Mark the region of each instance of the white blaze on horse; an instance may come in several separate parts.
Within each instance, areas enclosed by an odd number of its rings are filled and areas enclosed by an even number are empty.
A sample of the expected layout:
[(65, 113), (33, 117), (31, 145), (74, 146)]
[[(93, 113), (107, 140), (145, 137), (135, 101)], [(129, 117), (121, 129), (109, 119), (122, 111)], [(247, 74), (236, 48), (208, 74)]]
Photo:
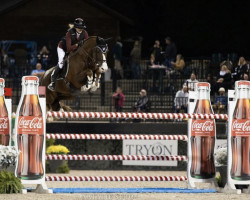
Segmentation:
[(61, 100), (71, 100), (75, 98), (80, 92), (92, 91), (96, 91), (100, 86), (100, 82), (101, 74), (106, 72), (108, 70), (108, 66), (106, 60), (108, 50), (108, 46), (105, 39), (96, 36), (92, 36), (85, 40), (82, 46), (81, 46), (75, 51), (70, 53), (67, 59), (67, 64), (63, 69), (62, 76), (56, 82), (55, 91), (50, 91), (47, 87), (51, 81), (51, 75), (54, 69), (54, 67), (46, 71), (44, 75), (40, 79), (40, 86), (46, 86), (46, 98), (47, 110), (59, 111), (61, 107), (65, 110), (69, 110), (70, 108), (60, 103)]

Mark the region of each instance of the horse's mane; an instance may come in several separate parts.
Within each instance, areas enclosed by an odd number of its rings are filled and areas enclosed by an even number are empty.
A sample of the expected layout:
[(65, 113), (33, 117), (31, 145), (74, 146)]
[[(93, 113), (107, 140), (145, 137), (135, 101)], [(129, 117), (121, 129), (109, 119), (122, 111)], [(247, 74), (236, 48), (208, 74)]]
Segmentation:
[(75, 55), (79, 53), (79, 50), (80, 52), (82, 48), (85, 47), (88, 42), (94, 39), (97, 40), (95, 39), (99, 36), (92, 36), (88, 37), (85, 41), (84, 39), (82, 46), (79, 47), (79, 49), (78, 47), (76, 51), (70, 53), (71, 55), (69, 56), (71, 56)]

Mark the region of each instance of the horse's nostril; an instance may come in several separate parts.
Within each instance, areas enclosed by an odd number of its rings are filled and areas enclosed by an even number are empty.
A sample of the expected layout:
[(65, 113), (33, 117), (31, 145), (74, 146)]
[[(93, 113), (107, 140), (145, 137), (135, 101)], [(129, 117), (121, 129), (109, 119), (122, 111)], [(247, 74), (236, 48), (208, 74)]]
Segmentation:
[(104, 72), (104, 68), (100, 68), (103, 70)]

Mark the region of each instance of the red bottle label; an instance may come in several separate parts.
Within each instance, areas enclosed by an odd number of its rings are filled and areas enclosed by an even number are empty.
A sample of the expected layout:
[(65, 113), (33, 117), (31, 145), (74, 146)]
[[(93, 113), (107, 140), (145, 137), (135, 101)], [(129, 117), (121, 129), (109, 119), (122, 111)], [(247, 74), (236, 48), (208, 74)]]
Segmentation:
[(18, 120), (17, 133), (20, 134), (36, 134), (43, 135), (44, 133), (43, 123), (43, 119), (42, 117), (26, 116), (20, 116)]
[(214, 120), (209, 120), (205, 119), (207, 120), (192, 120), (191, 129), (191, 136), (209, 136), (214, 137), (215, 135), (215, 124)]
[(1, 117), (0, 120), (0, 134), (10, 135), (9, 134), (9, 118), (7, 117)]
[(231, 135), (234, 136), (250, 136), (250, 120), (248, 119), (233, 119), (232, 122), (231, 131)]

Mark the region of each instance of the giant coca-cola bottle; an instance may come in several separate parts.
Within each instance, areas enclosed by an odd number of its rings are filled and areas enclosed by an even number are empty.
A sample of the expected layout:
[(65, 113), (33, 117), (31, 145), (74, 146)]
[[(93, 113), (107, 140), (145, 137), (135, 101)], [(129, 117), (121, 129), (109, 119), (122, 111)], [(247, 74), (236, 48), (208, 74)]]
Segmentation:
[(231, 177), (236, 180), (250, 180), (250, 96), (249, 92), (250, 88), (250, 81), (238, 81), (235, 83), (236, 101), (236, 106), (233, 113), (231, 131), (232, 156)]
[(17, 177), (27, 180), (33, 180), (42, 178), (44, 174), (43, 164), (42, 159), (43, 146), (44, 138), (44, 128), (43, 121), (42, 112), (38, 97), (38, 83), (39, 79), (34, 76), (24, 76), (22, 79), (22, 95), (19, 104), (17, 112), (16, 120), (17, 142), (18, 148), (20, 152), (16, 172)]
[[(213, 178), (215, 175), (214, 155), (215, 135), (215, 120), (207, 119), (194, 119), (191, 123), (191, 142), (192, 156), (191, 171), (190, 173), (192, 177), (199, 179), (204, 179)], [(196, 105), (193, 113), (200, 114), (214, 114), (210, 102), (210, 84), (205, 82), (197, 83), (196, 88), (198, 93), (198, 97)]]
[(4, 145), (7, 146), (9, 145), (10, 135), (10, 129), (8, 113), (5, 102), (4, 94), (5, 80), (1, 78), (0, 79), (0, 145)]

